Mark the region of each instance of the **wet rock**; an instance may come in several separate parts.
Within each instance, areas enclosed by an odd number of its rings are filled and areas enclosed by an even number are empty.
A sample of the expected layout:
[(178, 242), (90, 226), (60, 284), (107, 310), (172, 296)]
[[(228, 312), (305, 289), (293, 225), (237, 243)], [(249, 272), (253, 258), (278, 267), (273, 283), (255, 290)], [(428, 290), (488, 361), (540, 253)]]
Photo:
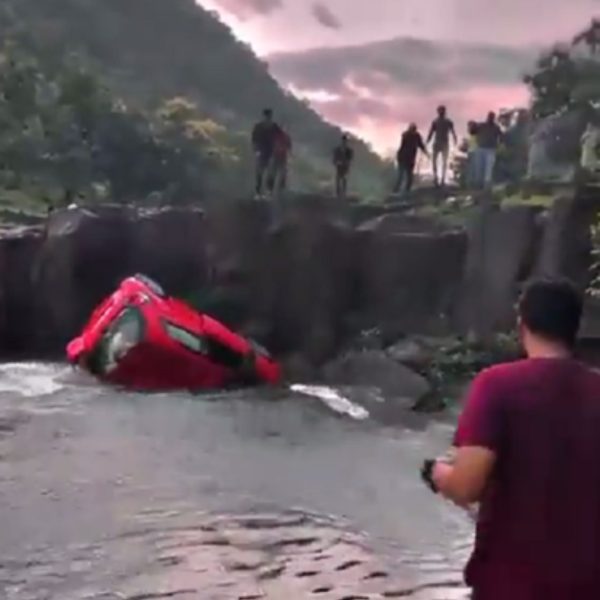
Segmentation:
[(411, 407), (414, 402), (430, 393), (430, 386), (425, 379), (407, 367), (390, 358), (385, 352), (370, 351), (360, 353), (350, 353), (328, 364), (324, 370), (324, 377), (329, 384), (339, 386), (349, 386), (378, 387), (386, 393), (406, 400)]

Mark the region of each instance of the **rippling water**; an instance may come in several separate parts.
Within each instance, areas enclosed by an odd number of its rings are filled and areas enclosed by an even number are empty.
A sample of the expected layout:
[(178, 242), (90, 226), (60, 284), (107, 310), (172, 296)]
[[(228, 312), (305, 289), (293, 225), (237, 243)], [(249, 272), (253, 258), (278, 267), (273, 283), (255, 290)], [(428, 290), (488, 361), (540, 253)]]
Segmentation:
[(469, 549), (472, 527), (466, 515), (430, 495), (417, 476), (421, 458), (444, 451), (451, 435), (451, 424), (430, 424), (406, 413), (375, 390), (325, 390), (317, 388), (242, 392), (196, 396), (184, 394), (146, 396), (105, 389), (60, 365), (20, 364), (0, 366), (0, 597), (9, 600), (141, 600), (157, 598), (230, 600), (317, 598), (343, 600), (366, 598), (408, 598), (434, 600), (467, 598), (460, 572)]

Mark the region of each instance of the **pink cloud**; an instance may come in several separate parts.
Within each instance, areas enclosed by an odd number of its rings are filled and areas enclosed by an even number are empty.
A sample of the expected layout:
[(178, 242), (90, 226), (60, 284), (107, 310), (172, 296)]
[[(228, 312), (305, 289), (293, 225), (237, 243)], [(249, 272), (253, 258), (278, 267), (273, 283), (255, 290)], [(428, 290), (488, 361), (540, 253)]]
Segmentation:
[(395, 150), (403, 130), (411, 122), (416, 122), (425, 135), (434, 116), (436, 107), (440, 102), (446, 104), (454, 121), (459, 135), (465, 132), (467, 121), (472, 120), (482, 120), (490, 110), (498, 111), (504, 108), (510, 108), (527, 105), (529, 97), (525, 86), (515, 84), (478, 86), (445, 92), (441, 90), (436, 96), (425, 101), (422, 95), (398, 88), (384, 98), (372, 101), (353, 98), (341, 98), (334, 101), (324, 101), (314, 100), (310, 103), (324, 117), (355, 133), (362, 135), (368, 139), (378, 151), (386, 153)]
[(246, 20), (257, 15), (265, 15), (283, 7), (283, 0), (214, 0), (215, 4), (222, 9), (241, 20)]

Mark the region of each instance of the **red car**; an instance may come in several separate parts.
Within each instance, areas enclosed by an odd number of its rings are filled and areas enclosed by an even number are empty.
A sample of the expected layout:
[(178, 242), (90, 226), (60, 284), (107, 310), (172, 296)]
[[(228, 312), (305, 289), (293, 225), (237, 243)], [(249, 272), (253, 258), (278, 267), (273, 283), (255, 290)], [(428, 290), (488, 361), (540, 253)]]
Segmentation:
[(69, 343), (67, 353), (69, 361), (80, 366), (106, 382), (141, 390), (204, 389), (240, 384), (279, 383), (281, 376), (280, 367), (264, 349), (234, 333), (212, 318), (197, 312), (181, 301), (167, 296), (158, 284), (142, 275), (136, 275), (123, 281), (118, 289), (95, 310), (80, 336)]

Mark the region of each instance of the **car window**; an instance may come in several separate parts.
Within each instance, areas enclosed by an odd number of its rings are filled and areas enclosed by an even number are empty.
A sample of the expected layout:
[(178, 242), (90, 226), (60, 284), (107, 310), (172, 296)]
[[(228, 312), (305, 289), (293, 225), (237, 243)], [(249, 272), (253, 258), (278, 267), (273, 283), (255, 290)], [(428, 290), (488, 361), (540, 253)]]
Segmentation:
[(171, 338), (193, 352), (201, 354), (205, 356), (216, 363), (228, 368), (237, 369), (241, 367), (244, 361), (244, 355), (219, 341), (209, 336), (199, 336), (168, 321), (164, 321), (165, 330)]

